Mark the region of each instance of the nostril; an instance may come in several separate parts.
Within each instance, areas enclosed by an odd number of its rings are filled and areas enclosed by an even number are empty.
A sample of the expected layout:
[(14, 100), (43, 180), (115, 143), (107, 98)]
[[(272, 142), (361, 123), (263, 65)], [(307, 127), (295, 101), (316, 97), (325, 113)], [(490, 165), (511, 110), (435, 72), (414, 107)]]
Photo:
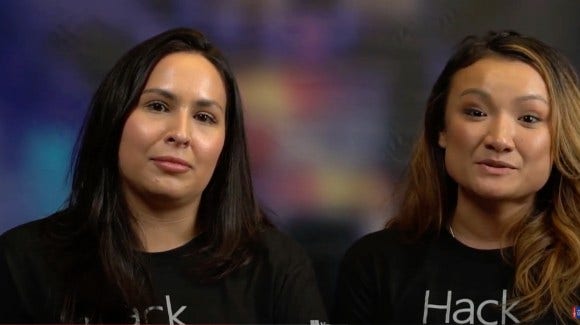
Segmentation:
[(169, 143), (179, 145), (189, 145), (190, 141), (189, 137), (185, 136), (183, 136), (176, 134), (172, 134), (174, 135), (168, 135), (165, 140), (166, 143)]
[(507, 143), (498, 141), (495, 142), (486, 144), (485, 143), (485, 148), (489, 150), (492, 150), (498, 152), (502, 152), (511, 151), (512, 149), (511, 145)]

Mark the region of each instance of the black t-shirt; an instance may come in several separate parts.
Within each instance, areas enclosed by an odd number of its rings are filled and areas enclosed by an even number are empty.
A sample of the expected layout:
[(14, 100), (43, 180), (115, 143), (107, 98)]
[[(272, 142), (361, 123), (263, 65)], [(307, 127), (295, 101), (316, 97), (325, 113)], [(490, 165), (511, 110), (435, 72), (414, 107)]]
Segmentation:
[[(502, 258), (500, 250), (479, 250), (465, 246), (446, 232), (435, 239), (426, 239), (412, 242), (404, 241), (398, 231), (387, 229), (367, 235), (354, 244), (347, 252), (342, 262), (337, 288), (335, 309), (331, 319), (333, 323), (454, 324), (512, 324), (520, 322), (515, 307), (518, 302), (510, 296), (513, 283), (514, 270)], [(553, 324), (556, 320), (551, 315), (537, 323)]]
[[(122, 319), (112, 317), (117, 323), (124, 322), (137, 324), (152, 323), (177, 324), (198, 323), (308, 323), (312, 320), (324, 321), (326, 317), (313, 270), (309, 259), (302, 248), (291, 239), (274, 229), (268, 228), (259, 235), (263, 248), (251, 262), (217, 282), (206, 284), (184, 271), (185, 260), (183, 255), (194, 246), (199, 237), (181, 247), (163, 253), (144, 253), (144, 259), (151, 278), (155, 295), (155, 304), (139, 311), (128, 306), (120, 306), (116, 313), (123, 315)], [(60, 261), (49, 260), (42, 234), (44, 219), (15, 228), (0, 236), (0, 295), (2, 299), (0, 306), (0, 323), (55, 323), (63, 302), (62, 291), (63, 284), (54, 266)], [(78, 323), (92, 323), (97, 320), (80, 317)]]

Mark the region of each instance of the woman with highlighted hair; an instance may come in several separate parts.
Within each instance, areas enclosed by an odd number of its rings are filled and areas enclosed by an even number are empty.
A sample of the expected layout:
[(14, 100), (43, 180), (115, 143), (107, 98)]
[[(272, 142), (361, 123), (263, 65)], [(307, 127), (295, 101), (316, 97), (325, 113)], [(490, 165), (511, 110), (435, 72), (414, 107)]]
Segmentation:
[(574, 69), (561, 54), (541, 41), (508, 31), (467, 37), (450, 59), (435, 83), (427, 103), (423, 133), (413, 152), (398, 212), (387, 224), (385, 229), (362, 238), (347, 253), (341, 265), (333, 322), (338, 323), (491, 324), (572, 322), (571, 309), (580, 303), (580, 127), (580, 97), (578, 77)]

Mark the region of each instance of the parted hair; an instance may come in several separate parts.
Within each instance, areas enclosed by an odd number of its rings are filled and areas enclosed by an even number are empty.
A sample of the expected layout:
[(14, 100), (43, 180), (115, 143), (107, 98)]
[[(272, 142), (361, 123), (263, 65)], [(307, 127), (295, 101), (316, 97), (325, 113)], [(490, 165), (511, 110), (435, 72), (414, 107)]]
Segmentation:
[(570, 309), (580, 301), (580, 130), (580, 103), (579, 80), (574, 68), (566, 58), (555, 49), (536, 39), (511, 31), (490, 32), (482, 37), (470, 36), (463, 40), (447, 63), (435, 83), (427, 102), (423, 131), (413, 150), (398, 211), (386, 226), (399, 229), (411, 239), (437, 235), (446, 230), (457, 203), (458, 184), (445, 172), (444, 151), (438, 144), (439, 133), (445, 129), (444, 121), (445, 109), (451, 81), (456, 72), (483, 58), (493, 56), (524, 62), (535, 69), (541, 76), (547, 87), (551, 112), (550, 122), (552, 169), (548, 181), (537, 193), (533, 209), (523, 218), (506, 230), (506, 234), (514, 239), (514, 244), (503, 252), (507, 262), (513, 263), (515, 269), (513, 294), (519, 301), (517, 307), (521, 312), (523, 321), (532, 321), (551, 311), (562, 321), (570, 319)]
[(128, 51), (109, 71), (93, 96), (75, 150), (76, 154), (72, 168), (72, 187), (67, 206), (57, 214), (53, 236), (65, 251), (66, 261), (62, 266), (67, 282), (65, 286), (64, 307), (59, 317), (63, 322), (78, 322), (79, 315), (88, 315), (97, 321), (118, 304), (137, 307), (145, 305), (151, 298), (151, 288), (140, 250), (143, 246), (131, 227), (132, 217), (122, 192), (118, 156), (121, 135), (127, 118), (136, 106), (148, 78), (155, 65), (167, 55), (177, 52), (193, 52), (201, 54), (213, 64), (220, 73), (227, 93), (225, 142), (214, 172), (200, 199), (196, 225), (203, 233), (203, 244), (192, 251), (189, 257), (196, 260), (192, 272), (205, 281), (219, 280), (249, 262), (255, 254), (257, 244), (256, 235), (264, 225), (269, 224), (256, 203), (251, 179), (241, 100), (236, 80), (228, 62), (219, 50), (198, 31), (186, 28), (169, 30), (144, 41)]

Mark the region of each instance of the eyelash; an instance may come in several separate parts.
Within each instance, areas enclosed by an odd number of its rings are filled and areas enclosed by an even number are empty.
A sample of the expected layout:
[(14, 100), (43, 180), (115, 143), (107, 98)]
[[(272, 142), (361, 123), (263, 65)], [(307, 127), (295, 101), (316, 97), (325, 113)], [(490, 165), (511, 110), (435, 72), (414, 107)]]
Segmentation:
[[(536, 116), (527, 114), (521, 117), (518, 119), (527, 124), (534, 124), (542, 121), (542, 119)], [(531, 118), (531, 122), (530, 120)]]
[(535, 124), (543, 121), (542, 119), (534, 115), (527, 114), (518, 118), (519, 122), (520, 120), (524, 126), (525, 127), (532, 128), (536, 126)]
[[(487, 114), (483, 111), (477, 108), (474, 107), (464, 108), (463, 113), (472, 119), (479, 119), (487, 116)], [(519, 121), (521, 121), (529, 127), (536, 123), (538, 123), (542, 121), (542, 119), (534, 115), (528, 114), (527, 114), (518, 118)]]
[[(212, 115), (208, 113), (204, 112), (201, 112), (194, 114), (193, 118), (203, 123), (216, 124), (217, 122), (216, 118)], [(165, 112), (170, 111), (168, 107), (165, 103), (161, 102), (150, 102), (145, 105), (145, 107), (155, 112)]]
[(150, 102), (145, 105), (147, 108), (156, 112), (164, 112), (168, 111), (168, 108), (166, 104), (161, 102)]
[(213, 115), (203, 112), (199, 112), (201, 113), (196, 113), (194, 116), (195, 119), (198, 120), (203, 123), (216, 124), (217, 122), (217, 121)]
[(469, 107), (471, 108), (465, 108), (463, 111), (464, 114), (471, 118), (475, 118), (476, 119), (481, 118), (487, 116), (487, 114), (483, 111), (479, 109), (474, 107)]

